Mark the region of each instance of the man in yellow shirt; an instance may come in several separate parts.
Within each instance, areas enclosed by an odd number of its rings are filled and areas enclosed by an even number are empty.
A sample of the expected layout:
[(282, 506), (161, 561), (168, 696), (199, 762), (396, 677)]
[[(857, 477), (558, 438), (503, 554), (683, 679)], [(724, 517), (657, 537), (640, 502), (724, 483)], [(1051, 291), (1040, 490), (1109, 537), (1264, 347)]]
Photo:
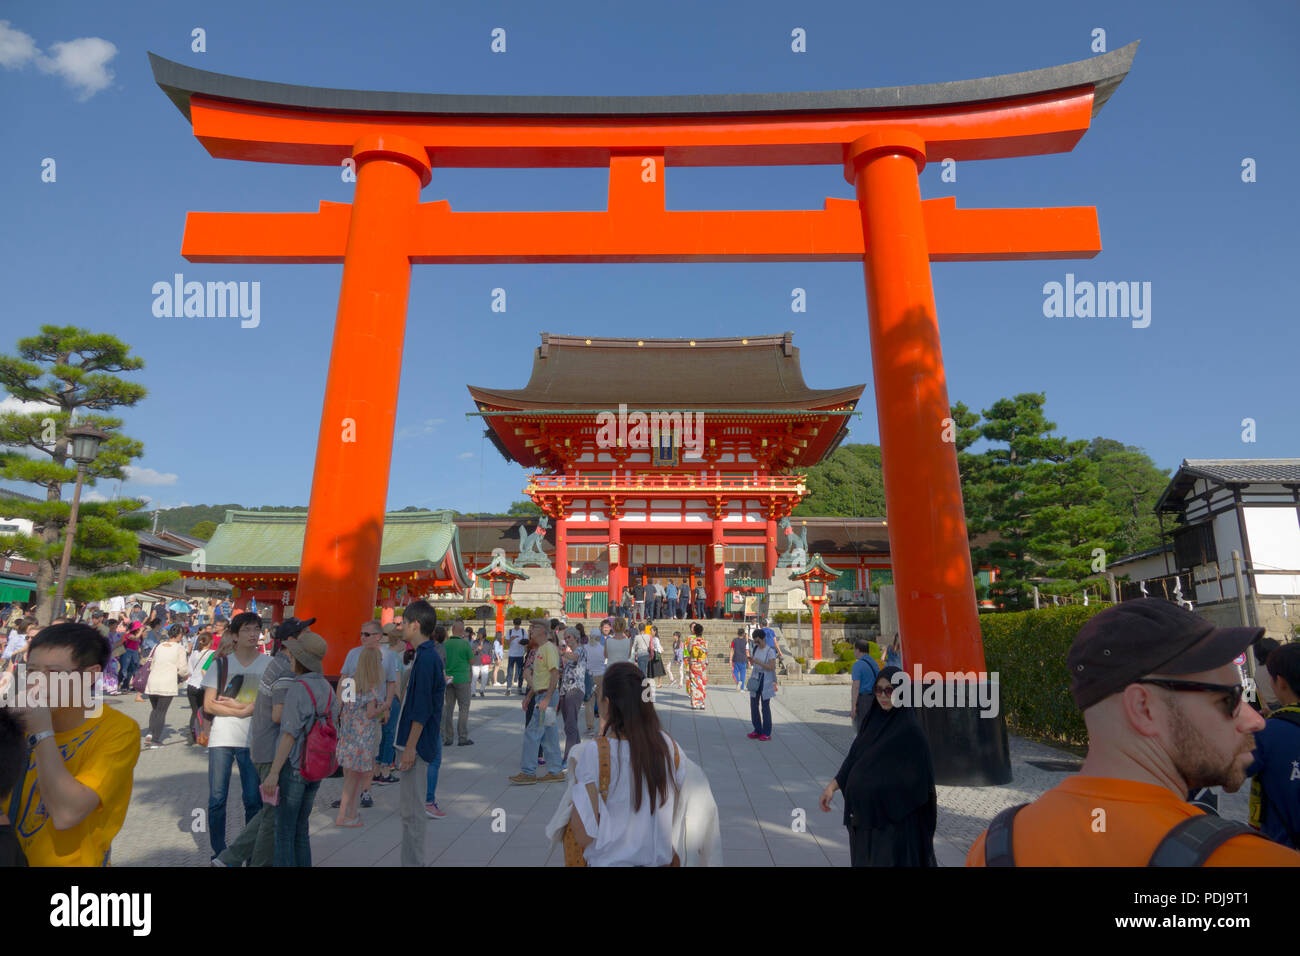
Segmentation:
[[(123, 825), (132, 791), (134, 768), (140, 753), (139, 727), (130, 717), (89, 700), (48, 700), (60, 706), (25, 706), (20, 712), (28, 738), (28, 765), (22, 781), (14, 827), (30, 866), (107, 866), (110, 861), (111, 842)], [(112, 652), (108, 642), (88, 624), (64, 623), (44, 628), (30, 644), (27, 668), (29, 679), (63, 674), (77, 679), (64, 685), (82, 687), (81, 675), (96, 676), (105, 666)]]
[[(559, 657), (556, 645), (549, 640), (546, 627), (534, 623), (530, 630), (530, 642), (537, 648), (533, 663), (531, 688), (523, 703), (523, 708), (527, 713), (530, 703), (535, 705), (526, 726), (521, 761), (521, 772), (509, 778), (512, 784), (525, 784), (559, 782), (564, 781), (562, 756), (558, 740), (558, 726), (555, 718), (559, 681)], [(542, 748), (547, 767), (553, 769), (542, 778), (537, 777), (539, 742)]]

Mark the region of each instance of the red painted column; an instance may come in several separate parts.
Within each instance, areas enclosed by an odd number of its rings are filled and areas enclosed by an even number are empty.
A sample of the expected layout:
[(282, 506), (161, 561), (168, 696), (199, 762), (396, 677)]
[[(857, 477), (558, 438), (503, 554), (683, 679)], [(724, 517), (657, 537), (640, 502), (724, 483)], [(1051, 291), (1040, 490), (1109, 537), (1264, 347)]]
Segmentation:
[[(769, 516), (766, 523), (766, 531), (764, 540), (765, 548), (765, 577), (770, 580), (773, 576), (777, 565), (777, 538), (778, 528), (776, 518)], [(773, 514), (769, 510), (769, 515)]]
[(907, 667), (919, 661), (927, 671), (983, 671), (984, 663), (955, 445), (941, 438), (950, 411), (931, 278), (918, 175), (925, 163), (925, 141), (902, 129), (868, 134), (849, 145), (844, 176), (855, 185), (867, 246), (864, 268), (869, 314), (869, 325), (891, 555)]
[(621, 525), (619, 520), (610, 516), (608, 523), (608, 545), (619, 545), (619, 560), (616, 566), (611, 562), (609, 572), (609, 592), (608, 613), (613, 613), (621, 598), (623, 588), (627, 582), (627, 573), (628, 555), (624, 554), (621, 544)]
[(813, 648), (812, 659), (817, 660), (822, 660), (821, 622), (820, 617), (822, 603), (819, 599), (811, 602), (813, 610), (812, 617), (812, 636)]
[[(557, 519), (556, 530), (555, 571), (559, 588), (562, 595), (567, 599), (567, 583), (568, 571), (567, 548), (567, 519), (562, 517)], [(561, 611), (565, 610), (562, 604)]]
[(723, 520), (719, 517), (715, 517), (712, 523), (710, 550), (707, 560), (708, 572), (708, 601), (711, 606), (720, 600), (725, 600), (725, 546), (724, 546), (724, 563), (714, 563), (714, 545), (724, 545), (724, 533)]
[(315, 463), (302, 558), (297, 606), (298, 616), (318, 618), (313, 627), (330, 644), (323, 671), (336, 675), (361, 623), (373, 617), (402, 356), (411, 265), (408, 255), (408, 234), (421, 187), (429, 182), (431, 171), (426, 149), (403, 137), (388, 133), (366, 136), (354, 146), (357, 177)]

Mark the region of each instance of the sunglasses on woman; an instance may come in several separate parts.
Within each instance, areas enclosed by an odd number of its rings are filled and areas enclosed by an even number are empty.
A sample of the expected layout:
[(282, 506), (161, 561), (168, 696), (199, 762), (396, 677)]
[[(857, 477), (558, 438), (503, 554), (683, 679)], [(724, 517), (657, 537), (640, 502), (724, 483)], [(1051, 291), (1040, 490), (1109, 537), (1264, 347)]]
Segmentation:
[(1232, 685), (1215, 684), (1206, 682), (1148, 678), (1133, 681), (1138, 684), (1148, 684), (1179, 692), (1209, 692), (1221, 695), (1220, 702), (1225, 708), (1229, 718), (1235, 717), (1244, 695), (1244, 685), (1240, 683)]

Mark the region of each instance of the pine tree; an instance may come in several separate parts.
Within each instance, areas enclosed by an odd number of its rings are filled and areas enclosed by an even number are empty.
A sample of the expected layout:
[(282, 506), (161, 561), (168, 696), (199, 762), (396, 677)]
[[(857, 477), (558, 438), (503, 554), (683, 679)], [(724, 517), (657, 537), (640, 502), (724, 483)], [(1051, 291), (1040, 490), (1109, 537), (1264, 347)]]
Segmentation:
[(0, 355), (0, 385), (15, 399), (44, 408), (0, 413), (0, 479), (36, 484), (45, 490), (44, 502), (13, 501), (5, 507), (13, 516), (28, 518), (34, 523), (33, 535), (0, 535), (0, 550), (11, 550), (37, 563), (36, 593), (38, 621), (47, 622), (54, 616), (53, 595), (70, 508), (63, 498), (63, 486), (77, 480), (66, 432), (74, 424), (94, 426), (111, 433), (87, 468), (72, 555), (72, 567), (90, 573), (67, 580), (65, 597), (79, 602), (156, 587), (176, 578), (176, 572), (138, 573), (130, 569), (139, 556), (134, 530), (145, 527), (148, 519), (137, 513), (144, 504), (142, 500), (87, 501), (84, 491), (99, 479), (122, 479), (127, 465), (144, 453), (142, 443), (114, 431), (123, 420), (101, 412), (136, 405), (146, 394), (144, 387), (114, 374), (142, 369), (144, 360), (130, 355), (130, 347), (113, 336), (76, 328), (45, 325), (38, 335), (18, 340), (16, 356)]
[[(973, 563), (998, 567), (1000, 579), (989, 588), (990, 595), (1007, 611), (1031, 606), (1035, 580), (1046, 593), (1068, 593), (1080, 589), (1082, 580), (1092, 574), (1096, 552), (1108, 549), (1120, 523), (1108, 506), (1097, 463), (1087, 456), (1088, 441), (1070, 441), (1055, 434), (1056, 426), (1043, 416), (1044, 395), (1031, 393), (1000, 400), (982, 413), (983, 421), (959, 402), (953, 409), (970, 536), (995, 534), (987, 544), (972, 549)], [(991, 445), (978, 455), (965, 450), (980, 439)]]

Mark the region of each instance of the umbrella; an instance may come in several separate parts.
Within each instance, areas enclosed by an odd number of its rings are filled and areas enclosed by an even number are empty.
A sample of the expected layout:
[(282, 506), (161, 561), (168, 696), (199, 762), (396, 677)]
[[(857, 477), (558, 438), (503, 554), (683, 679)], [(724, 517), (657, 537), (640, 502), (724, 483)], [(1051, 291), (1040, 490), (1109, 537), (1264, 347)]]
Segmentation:
[(183, 600), (178, 599), (172, 601), (167, 604), (167, 608), (170, 610), (185, 613), (189, 613), (193, 610), (190, 604)]

